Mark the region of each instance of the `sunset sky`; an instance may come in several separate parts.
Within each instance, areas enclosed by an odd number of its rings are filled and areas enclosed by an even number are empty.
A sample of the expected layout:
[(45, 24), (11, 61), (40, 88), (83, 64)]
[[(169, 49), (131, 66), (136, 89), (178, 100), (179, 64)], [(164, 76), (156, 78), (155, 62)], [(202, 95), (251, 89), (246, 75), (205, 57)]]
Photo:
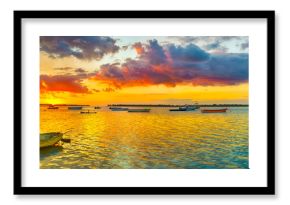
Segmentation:
[(40, 103), (57, 104), (78, 104), (105, 105), (113, 103), (190, 104), (195, 102), (208, 104), (215, 103), (248, 103), (248, 48), (249, 44), (248, 37), (234, 36), (171, 36), (167, 37), (151, 36), (70, 36), (41, 36), (40, 41)]

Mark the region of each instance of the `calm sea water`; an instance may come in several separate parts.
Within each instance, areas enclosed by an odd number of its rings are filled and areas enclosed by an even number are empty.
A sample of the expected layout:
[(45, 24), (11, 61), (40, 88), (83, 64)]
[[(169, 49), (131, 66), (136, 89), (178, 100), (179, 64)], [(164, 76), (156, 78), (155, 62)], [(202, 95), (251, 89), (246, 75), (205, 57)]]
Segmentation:
[(240, 169), (248, 168), (248, 108), (244, 107), (240, 107), (230, 108), (230, 112), (224, 113), (204, 114), (199, 111), (183, 112), (169, 112), (167, 108), (152, 108), (150, 113), (111, 112), (106, 106), (99, 109), (96, 114), (81, 114), (77, 111), (68, 110), (67, 107), (61, 107), (57, 110), (48, 110), (47, 107), (40, 107), (40, 127), (41, 133), (58, 131), (63, 132), (69, 129), (73, 130), (64, 136), (70, 138), (72, 143), (67, 143), (62, 147), (57, 147), (40, 150), (40, 168), (46, 169), (49, 168), (64, 169), (68, 168), (77, 169), (153, 169)]

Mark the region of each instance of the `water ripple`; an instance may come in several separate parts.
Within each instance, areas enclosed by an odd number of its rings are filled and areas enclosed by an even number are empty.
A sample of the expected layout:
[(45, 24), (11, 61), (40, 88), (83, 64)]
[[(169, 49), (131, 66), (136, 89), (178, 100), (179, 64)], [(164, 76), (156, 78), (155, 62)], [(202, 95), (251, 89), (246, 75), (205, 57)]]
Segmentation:
[(65, 144), (63, 149), (41, 151), (40, 160), (40, 168), (71, 169), (96, 169), (100, 168), (119, 169), (129, 168), (142, 169), (222, 169), (226, 168), (233, 169), (248, 168), (248, 108), (231, 108), (231, 112), (223, 114), (203, 114), (199, 111), (191, 112), (169, 112), (167, 108), (152, 108), (151, 113), (142, 113), (112, 112), (105, 108), (100, 109), (97, 114), (87, 115), (81, 115), (76, 111), (70, 111), (65, 108), (57, 110), (47, 110), (41, 107), (40, 124), (41, 132), (64, 131), (71, 129), (73, 130), (66, 135), (71, 139), (71, 144)]

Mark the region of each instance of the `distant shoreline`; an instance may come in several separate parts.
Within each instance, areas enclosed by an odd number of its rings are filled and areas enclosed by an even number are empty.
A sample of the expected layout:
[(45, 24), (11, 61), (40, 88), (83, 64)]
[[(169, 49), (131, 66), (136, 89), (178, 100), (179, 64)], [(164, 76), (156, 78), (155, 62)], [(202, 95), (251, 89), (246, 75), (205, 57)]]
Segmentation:
[(107, 106), (112, 107), (175, 107), (190, 106), (207, 107), (247, 107), (250, 105), (246, 104), (188, 104), (180, 105), (162, 104), (110, 104)]
[[(208, 107), (249, 107), (249, 105), (247, 104), (185, 104), (181, 105), (163, 104), (109, 104), (106, 106), (111, 107), (176, 107), (189, 106)], [(73, 104), (54, 104), (54, 106), (84, 106), (82, 107), (91, 106), (98, 106), (96, 105), (91, 105)], [(53, 104), (40, 104), (40, 106), (50, 106)]]

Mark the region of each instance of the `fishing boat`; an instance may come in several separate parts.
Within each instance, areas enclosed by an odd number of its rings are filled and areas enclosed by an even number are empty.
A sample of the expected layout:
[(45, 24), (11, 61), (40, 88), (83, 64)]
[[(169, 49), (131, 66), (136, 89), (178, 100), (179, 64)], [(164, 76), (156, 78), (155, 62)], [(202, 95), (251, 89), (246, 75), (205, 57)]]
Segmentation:
[(67, 110), (82, 110), (82, 106), (71, 106), (67, 108), (69, 109)]
[(229, 108), (224, 108), (222, 109), (202, 109), (201, 112), (204, 113), (225, 113), (228, 109)]
[(128, 108), (116, 107), (110, 107), (109, 109), (112, 111), (128, 111), (129, 109)]
[(58, 143), (58, 142), (62, 140), (63, 134), (64, 133), (58, 132), (49, 132), (51, 133), (46, 133), (40, 134), (40, 148), (48, 147), (53, 146)]
[(193, 111), (197, 109), (197, 107), (195, 106), (186, 106), (184, 107), (180, 107), (176, 109), (171, 109), (168, 111)]
[(95, 109), (101, 109), (101, 107), (97, 106), (95, 107), (93, 108)]
[(92, 111), (86, 110), (88, 111), (81, 111), (80, 114), (96, 114), (98, 112)]
[(47, 108), (50, 109), (59, 109), (59, 107), (51, 105)]
[(143, 108), (145, 109), (128, 109), (128, 112), (150, 112), (151, 109)]

